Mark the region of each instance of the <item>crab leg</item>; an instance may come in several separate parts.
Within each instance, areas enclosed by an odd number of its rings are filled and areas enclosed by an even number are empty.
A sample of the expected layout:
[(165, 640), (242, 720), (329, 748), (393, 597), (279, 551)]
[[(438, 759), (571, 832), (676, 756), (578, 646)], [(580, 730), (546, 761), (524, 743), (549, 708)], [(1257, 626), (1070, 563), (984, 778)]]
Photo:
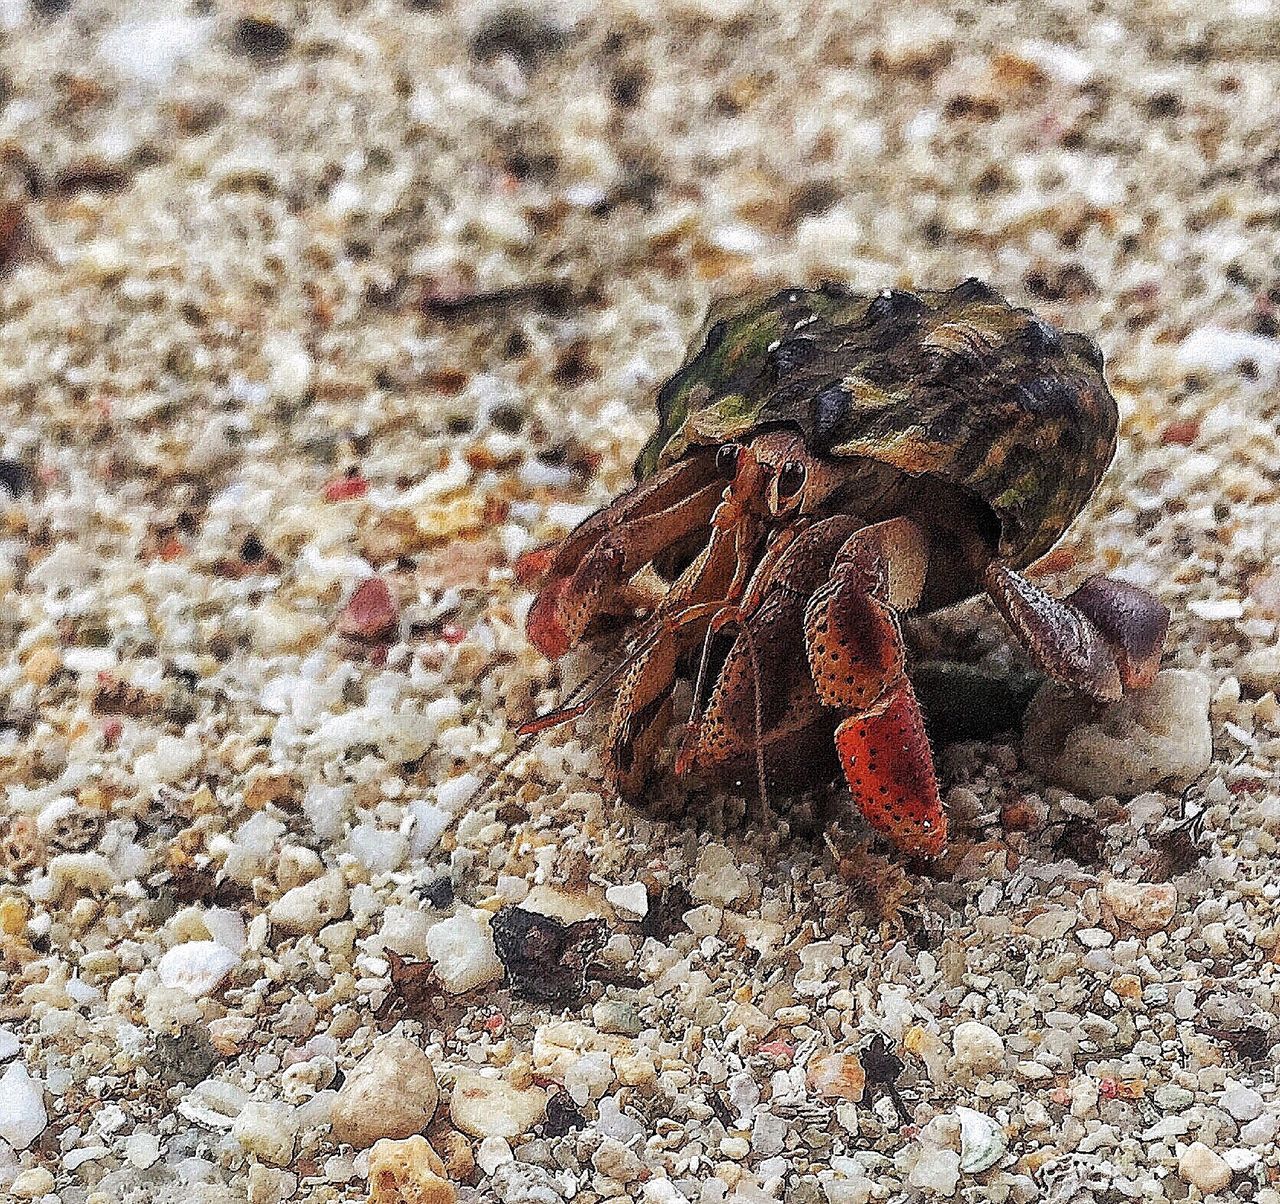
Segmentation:
[(704, 453), (681, 461), (625, 493), (610, 506), (588, 518), (561, 543), (551, 561), (548, 576), (529, 613), (527, 625), (531, 640), (548, 659), (559, 659), (582, 636), (596, 616), (609, 610), (632, 577), (664, 550), (708, 522), (722, 496), (724, 484), (716, 478), (713, 459)]
[(671, 709), (670, 696), (681, 656), (699, 644), (716, 616), (739, 599), (763, 533), (762, 523), (745, 508), (733, 487), (725, 491), (710, 520), (711, 538), (659, 604), (635, 654), (626, 663), (614, 700), (606, 736), (606, 764), (610, 777), (625, 801), (641, 797), (647, 784), (646, 769), (669, 727)]
[(1056, 599), (1008, 568), (993, 562), (984, 573), (984, 584), (997, 607), (1037, 663), (1053, 677), (1099, 701), (1110, 702), (1120, 698), (1124, 690), (1148, 686), (1157, 673), (1170, 612), (1147, 591), (1104, 577), (1093, 577), (1064, 600)]
[(871, 825), (905, 851), (933, 857), (945, 847), (947, 827), (921, 711), (905, 672), (905, 651), (896, 611), (915, 607), (921, 595), (929, 558), (928, 539), (920, 525), (901, 517), (864, 528), (849, 538), (839, 551), (828, 582), (813, 595), (806, 609), (805, 624), (809, 662), (818, 694), (824, 704), (848, 713), (836, 732), (836, 749), (856, 806)]

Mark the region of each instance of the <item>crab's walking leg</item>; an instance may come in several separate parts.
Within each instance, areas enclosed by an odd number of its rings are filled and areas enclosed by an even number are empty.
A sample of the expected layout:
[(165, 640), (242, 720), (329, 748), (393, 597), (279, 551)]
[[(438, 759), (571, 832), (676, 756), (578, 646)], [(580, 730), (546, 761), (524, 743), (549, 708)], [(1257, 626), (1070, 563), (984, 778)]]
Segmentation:
[(905, 653), (897, 612), (913, 608), (920, 600), (929, 563), (928, 537), (921, 527), (910, 519), (898, 518), (863, 528), (847, 540), (837, 555), (829, 579), (811, 598), (805, 613), (806, 646), (814, 682), (823, 704), (849, 713), (836, 731), (836, 748), (855, 803), (870, 825), (905, 851), (929, 857), (940, 855), (946, 843), (946, 824), (923, 717), (905, 671)]
[(721, 499), (724, 483), (716, 478), (711, 457), (697, 454), (674, 465), (622, 495), (617, 501), (584, 521), (557, 548), (544, 583), (528, 615), (527, 626), (532, 641), (549, 660), (561, 657), (579, 640), (597, 614), (607, 613), (629, 580), (660, 553), (695, 530), (707, 524)]
[(1170, 613), (1147, 591), (1102, 576), (1091, 579), (1064, 600), (1056, 599), (1012, 570), (993, 562), (984, 572), (984, 583), (993, 601), (1034, 659), (1049, 675), (1101, 702), (1116, 701), (1125, 690), (1149, 685), (1157, 672)]

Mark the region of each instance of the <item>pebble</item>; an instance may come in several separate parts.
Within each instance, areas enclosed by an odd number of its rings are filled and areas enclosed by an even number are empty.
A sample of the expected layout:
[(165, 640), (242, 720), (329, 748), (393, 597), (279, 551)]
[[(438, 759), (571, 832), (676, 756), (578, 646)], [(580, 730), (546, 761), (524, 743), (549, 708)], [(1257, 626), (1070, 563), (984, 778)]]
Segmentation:
[(371, 641), (384, 640), (394, 636), (399, 624), (399, 612), (389, 587), (381, 578), (374, 576), (366, 579), (358, 585), (336, 621), (339, 634), (350, 638)]
[(0, 1079), (0, 1138), (18, 1151), (28, 1149), (45, 1129), (48, 1121), (44, 1100), (44, 1089), (40, 1082), (29, 1075), (26, 1066), (21, 1062), (15, 1062), (6, 1068)]
[(628, 1146), (613, 1138), (605, 1138), (592, 1156), (592, 1164), (597, 1171), (620, 1183), (628, 1184), (641, 1177), (645, 1167), (640, 1159)]
[(431, 927), (425, 938), (427, 954), (435, 963), (437, 976), (448, 992), (459, 994), (502, 981), (503, 968), (496, 951), (492, 934), (488, 922), (481, 922), (470, 911), (461, 911), (456, 915)]
[(547, 1093), (536, 1086), (518, 1089), (505, 1079), (464, 1072), (458, 1074), (450, 1097), (450, 1117), (458, 1128), (471, 1136), (515, 1138), (529, 1131), (543, 1119), (546, 1111)]
[(220, 943), (209, 940), (185, 942), (167, 950), (158, 963), (157, 972), (162, 984), (167, 987), (178, 988), (195, 998), (209, 996), (217, 991), (241, 960), (237, 955)]
[(1078, 940), (1088, 948), (1093, 949), (1105, 948), (1111, 944), (1114, 938), (1111, 933), (1104, 929), (1091, 927), (1078, 930), (1076, 934)]
[(1038, 691), (1026, 713), (1023, 748), (1029, 764), (1039, 773), (1088, 798), (1134, 795), (1166, 783), (1185, 784), (1203, 773), (1212, 758), (1212, 734), (1209, 721), (1210, 681), (1203, 673), (1187, 670), (1165, 670), (1149, 689), (1127, 696), (1098, 714), (1094, 704), (1050, 682)]
[(957, 1065), (978, 1074), (993, 1070), (1002, 1064), (1005, 1054), (1004, 1042), (1000, 1034), (989, 1026), (979, 1021), (966, 1021), (958, 1025), (954, 1031), (952, 1041), (953, 1054)]
[(515, 1160), (510, 1144), (505, 1138), (497, 1136), (488, 1136), (481, 1141), (475, 1155), (475, 1163), (485, 1175), (491, 1176), (502, 1166)]
[(10, 1028), (0, 1028), (0, 1062), (7, 1060), (19, 1052), (21, 1045), (18, 1037)]
[(1178, 1161), (1178, 1174), (1183, 1181), (1195, 1187), (1205, 1194), (1209, 1194), (1222, 1191), (1230, 1184), (1233, 1174), (1229, 1165), (1216, 1151), (1199, 1141), (1190, 1144), (1180, 1155)]
[(268, 913), (272, 925), (286, 934), (314, 934), (329, 923), (346, 915), (349, 904), (349, 891), (340, 873), (332, 871), (314, 880), (292, 888), (273, 903)]
[(297, 1132), (293, 1110), (283, 1103), (251, 1101), (244, 1105), (232, 1126), (232, 1136), (247, 1153), (272, 1166), (287, 1167), (293, 1156)]
[(149, 1169), (160, 1159), (162, 1151), (161, 1143), (156, 1134), (142, 1131), (135, 1131), (124, 1143), (123, 1149), (126, 1160), (133, 1166), (141, 1170)]
[(414, 1135), (401, 1140), (379, 1139), (368, 1153), (369, 1204), (454, 1204), (458, 1192), (448, 1179), (444, 1163), (424, 1136)]
[(1219, 1104), (1238, 1122), (1249, 1122), (1260, 1116), (1265, 1105), (1263, 1098), (1259, 1092), (1242, 1084), (1229, 1082), (1227, 1087), (1219, 1097)]
[(1167, 1112), (1177, 1113), (1184, 1111), (1194, 1103), (1195, 1097), (1193, 1093), (1182, 1087), (1175, 1084), (1162, 1084), (1153, 1094), (1154, 1101), (1158, 1107)]
[(809, 1090), (814, 1094), (823, 1098), (841, 1099), (856, 1103), (863, 1098), (865, 1086), (865, 1071), (858, 1057), (853, 1054), (830, 1053), (816, 1055), (809, 1060), (806, 1069), (806, 1080)]
[(605, 890), (605, 898), (615, 910), (622, 920), (641, 920), (648, 914), (649, 905), (647, 888), (642, 881), (628, 884), (612, 885)]
[(960, 1155), (953, 1150), (928, 1148), (922, 1151), (907, 1179), (912, 1186), (933, 1195), (947, 1197), (954, 1195), (958, 1186), (960, 1174)]
[(1101, 893), (1102, 901), (1114, 914), (1118, 922), (1132, 927), (1140, 932), (1153, 932), (1167, 927), (1177, 913), (1178, 897), (1176, 888), (1168, 883), (1130, 882), (1113, 878), (1104, 883)]
[(1271, 692), (1280, 694), (1280, 644), (1252, 650), (1243, 657), (1236, 667), (1236, 675), (1242, 684), (1251, 691), (1260, 695)]
[(726, 907), (747, 895), (749, 891), (749, 883), (738, 866), (731, 851), (722, 845), (712, 843), (706, 846), (700, 855), (690, 893), (697, 902)]
[(381, 1138), (406, 1138), (425, 1129), (435, 1114), (439, 1098), (435, 1069), (430, 1059), (415, 1042), (402, 1036), (390, 1035), (382, 1038), (347, 1075), (333, 1102), (331, 1123), (335, 1138), (359, 1149), (368, 1148)]
[(24, 1200), (35, 1200), (52, 1193), (55, 1183), (54, 1177), (50, 1171), (43, 1167), (33, 1167), (22, 1171), (14, 1178), (10, 1186), (10, 1192), (14, 1198)]
[(960, 1170), (967, 1174), (979, 1174), (993, 1166), (1001, 1159), (1007, 1147), (1007, 1139), (1003, 1127), (990, 1117), (974, 1109), (962, 1106), (955, 1109), (955, 1114), (959, 1121), (960, 1135)]

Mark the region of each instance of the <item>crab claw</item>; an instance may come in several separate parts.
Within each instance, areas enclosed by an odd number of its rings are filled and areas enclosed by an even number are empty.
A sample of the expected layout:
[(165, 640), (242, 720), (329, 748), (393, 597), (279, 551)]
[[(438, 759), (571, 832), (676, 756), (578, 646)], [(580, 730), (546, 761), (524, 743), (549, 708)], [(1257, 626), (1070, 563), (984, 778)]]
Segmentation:
[(565, 655), (571, 646), (569, 636), (559, 617), (563, 596), (572, 579), (566, 577), (560, 577), (549, 582), (539, 593), (529, 611), (526, 622), (527, 631), (531, 640), (540, 653), (549, 660), (555, 660)]
[(869, 824), (902, 851), (930, 858), (938, 857), (946, 846), (947, 826), (921, 712), (910, 683), (903, 678), (877, 713), (851, 717), (840, 724), (834, 741), (855, 804)]

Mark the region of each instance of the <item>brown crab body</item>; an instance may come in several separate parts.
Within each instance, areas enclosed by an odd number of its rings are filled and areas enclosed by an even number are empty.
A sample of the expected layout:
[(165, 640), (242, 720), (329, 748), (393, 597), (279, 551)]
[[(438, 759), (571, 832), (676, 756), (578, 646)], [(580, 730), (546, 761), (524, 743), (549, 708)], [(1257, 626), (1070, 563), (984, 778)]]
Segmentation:
[(907, 677), (898, 614), (943, 606), (986, 589), (1035, 658), (1051, 673), (1102, 700), (1150, 679), (1157, 665), (1168, 612), (1143, 592), (1098, 577), (1062, 603), (1037, 590), (1014, 571), (1046, 552), (1087, 501), (1115, 451), (1117, 413), (1093, 342), (1063, 333), (974, 280), (950, 290), (859, 296), (832, 284), (737, 303), (712, 316), (694, 353), (658, 394), (659, 427), (637, 462), (638, 485), (588, 520), (555, 549), (528, 621), (532, 639), (551, 658), (594, 632), (624, 630), (619, 660), (595, 689), (533, 727), (575, 716), (612, 692), (605, 765), (623, 797), (641, 796), (670, 723), (673, 687), (680, 677), (691, 681), (693, 700), (675, 769), (757, 797), (804, 788), (843, 768), (856, 804), (872, 825), (906, 850), (936, 856), (945, 842), (946, 828), (923, 720)]

